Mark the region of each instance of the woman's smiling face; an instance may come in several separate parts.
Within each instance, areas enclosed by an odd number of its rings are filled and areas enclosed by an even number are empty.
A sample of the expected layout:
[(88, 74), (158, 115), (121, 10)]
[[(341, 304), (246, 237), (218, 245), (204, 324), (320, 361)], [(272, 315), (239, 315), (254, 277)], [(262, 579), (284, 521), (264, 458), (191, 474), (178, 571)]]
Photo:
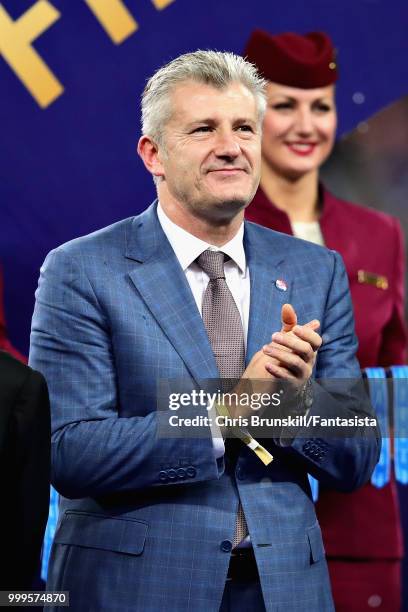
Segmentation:
[(262, 153), (264, 162), (279, 174), (294, 179), (319, 168), (329, 155), (334, 145), (337, 122), (337, 116), (334, 95), (335, 91), (334, 85), (313, 89), (303, 89), (285, 86), (270, 82), (267, 87), (268, 105), (263, 126)]

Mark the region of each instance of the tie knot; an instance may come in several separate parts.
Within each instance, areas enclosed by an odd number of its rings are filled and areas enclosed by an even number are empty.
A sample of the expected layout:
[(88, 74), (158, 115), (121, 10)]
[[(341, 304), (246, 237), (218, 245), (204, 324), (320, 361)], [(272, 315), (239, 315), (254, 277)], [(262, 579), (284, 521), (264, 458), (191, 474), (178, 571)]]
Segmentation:
[(196, 259), (197, 263), (204, 271), (208, 275), (211, 281), (212, 280), (221, 278), (225, 278), (224, 266), (225, 256), (224, 252), (218, 251), (206, 250)]

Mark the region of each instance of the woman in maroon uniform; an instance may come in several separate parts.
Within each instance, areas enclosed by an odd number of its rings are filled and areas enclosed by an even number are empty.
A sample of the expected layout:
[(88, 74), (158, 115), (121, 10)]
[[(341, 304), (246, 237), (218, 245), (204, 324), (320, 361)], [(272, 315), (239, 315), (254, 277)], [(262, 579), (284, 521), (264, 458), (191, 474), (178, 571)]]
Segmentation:
[[(319, 182), (319, 168), (331, 152), (334, 143), (336, 126), (336, 112), (334, 84), (338, 77), (333, 46), (327, 35), (317, 32), (302, 36), (290, 33), (273, 36), (258, 29), (251, 36), (244, 53), (268, 81), (268, 103), (263, 130), (263, 161), (260, 187), (246, 214), (247, 219), (282, 232), (291, 233), (338, 251), (343, 257), (348, 274), (354, 309), (359, 348), (358, 355), (361, 367), (398, 365), (405, 362), (407, 341), (403, 315), (404, 254), (401, 230), (397, 220), (387, 215), (338, 199)], [(317, 512), (323, 531), (337, 612), (360, 612), (374, 608), (391, 612), (400, 611), (400, 566), (403, 553), (400, 520), (395, 482), (391, 482), (379, 490), (369, 483), (355, 493), (347, 494), (326, 490), (320, 490)]]

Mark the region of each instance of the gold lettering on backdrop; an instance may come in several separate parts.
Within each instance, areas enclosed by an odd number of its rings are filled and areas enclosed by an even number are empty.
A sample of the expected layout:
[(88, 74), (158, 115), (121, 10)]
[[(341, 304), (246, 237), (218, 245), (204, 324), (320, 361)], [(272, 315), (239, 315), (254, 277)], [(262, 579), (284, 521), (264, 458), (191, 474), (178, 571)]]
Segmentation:
[[(13, 21), (0, 2), (0, 53), (40, 106), (45, 109), (63, 93), (64, 88), (31, 44), (56, 21), (61, 17), (59, 11), (46, 0), (38, 0), (33, 6), (20, 16), (18, 20)], [(121, 0), (84, 0), (114, 43), (119, 44), (125, 40), (138, 29), (139, 25)], [(176, 0), (151, 0), (157, 10), (163, 10)]]
[(11, 68), (41, 107), (45, 108), (63, 93), (64, 88), (32, 46), (31, 43), (60, 18), (60, 13), (46, 0), (39, 0), (17, 20), (13, 21), (0, 3), (0, 52)]
[(158, 10), (162, 10), (175, 1), (176, 0), (152, 0), (152, 1), (154, 5)]
[(84, 0), (92, 11), (102, 26), (116, 45), (121, 43), (138, 29), (138, 24), (125, 6), (121, 0)]

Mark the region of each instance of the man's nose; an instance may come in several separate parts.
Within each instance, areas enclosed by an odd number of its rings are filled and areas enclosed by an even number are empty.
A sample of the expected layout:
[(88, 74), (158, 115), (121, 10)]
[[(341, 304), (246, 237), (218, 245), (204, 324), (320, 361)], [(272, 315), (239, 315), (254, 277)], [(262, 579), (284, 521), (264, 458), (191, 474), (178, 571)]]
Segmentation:
[(214, 152), (217, 157), (221, 157), (236, 158), (241, 152), (239, 144), (237, 141), (236, 134), (232, 131), (223, 131), (218, 134), (216, 140), (214, 148)]

